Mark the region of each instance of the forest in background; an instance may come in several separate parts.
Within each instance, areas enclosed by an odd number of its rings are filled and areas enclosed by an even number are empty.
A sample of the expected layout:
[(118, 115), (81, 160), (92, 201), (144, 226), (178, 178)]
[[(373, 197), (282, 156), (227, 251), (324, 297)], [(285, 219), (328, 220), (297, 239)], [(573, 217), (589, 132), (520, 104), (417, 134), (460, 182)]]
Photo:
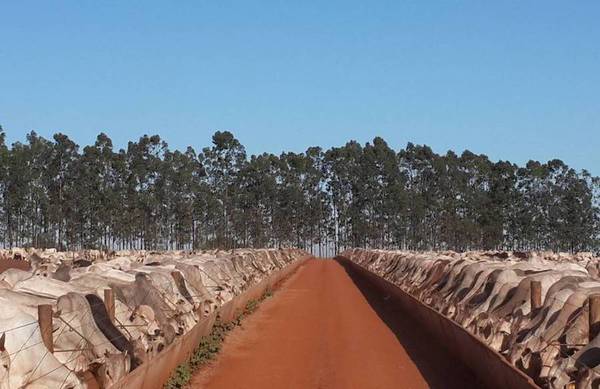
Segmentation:
[(31, 131), (24, 141), (7, 146), (0, 126), (0, 234), (4, 247), (27, 246), (67, 249), (91, 248), (112, 249), (186, 249), (296, 246), (322, 256), (351, 247), (452, 250), (491, 249), (575, 251), (600, 251), (600, 180), (586, 171), (576, 171), (558, 159), (547, 162), (530, 161), (523, 167), (507, 161), (492, 162), (487, 157), (470, 152), (437, 154), (428, 146), (409, 143), (404, 149), (394, 150), (380, 137), (363, 145), (351, 140), (345, 146), (327, 149), (312, 147), (301, 153), (264, 154), (248, 156), (243, 145), (229, 131), (215, 132), (211, 145), (202, 149), (171, 150), (159, 135), (141, 137), (117, 151), (106, 134), (100, 133), (93, 145), (80, 147), (66, 135), (57, 132), (50, 141)]

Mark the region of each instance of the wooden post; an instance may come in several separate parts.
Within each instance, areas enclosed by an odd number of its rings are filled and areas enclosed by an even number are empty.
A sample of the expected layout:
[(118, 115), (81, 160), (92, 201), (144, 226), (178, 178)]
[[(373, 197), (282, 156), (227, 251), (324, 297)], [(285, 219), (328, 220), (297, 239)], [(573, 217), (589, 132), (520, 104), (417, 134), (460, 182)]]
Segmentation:
[(542, 293), (541, 282), (539, 281), (531, 281), (530, 288), (531, 297), (530, 295), (531, 303), (531, 312), (533, 313), (539, 309), (542, 305)]
[(172, 278), (174, 279), (178, 286), (182, 284), (184, 281), (184, 279), (182, 275), (179, 271), (172, 271), (171, 274)]
[(593, 340), (600, 332), (600, 294), (589, 295), (588, 301), (589, 303), (589, 341)]
[(48, 304), (44, 304), (42, 305), (38, 305), (38, 322), (43, 342), (48, 350), (52, 353), (54, 352), (53, 343), (53, 317), (52, 306)]
[(196, 313), (197, 317), (201, 320), (204, 318), (204, 308), (205, 304), (204, 302), (200, 302), (198, 308), (197, 307)]
[(114, 324), (115, 318), (115, 305), (114, 294), (112, 289), (104, 289), (104, 304), (106, 308), (109, 317), (112, 323), (113, 322)]
[[(171, 275), (174, 280), (179, 291), (182, 295), (184, 294), (183, 292), (185, 284), (185, 280), (182, 274), (178, 271), (175, 271), (171, 272)], [(187, 296), (183, 296), (185, 297), (187, 298)]]

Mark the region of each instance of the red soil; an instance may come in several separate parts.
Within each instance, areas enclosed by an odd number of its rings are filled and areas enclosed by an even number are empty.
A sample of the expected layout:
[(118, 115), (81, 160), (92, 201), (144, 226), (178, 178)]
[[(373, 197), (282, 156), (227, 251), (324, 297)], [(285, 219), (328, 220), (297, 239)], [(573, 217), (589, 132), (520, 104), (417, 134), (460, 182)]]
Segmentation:
[(10, 268), (16, 268), (22, 270), (30, 270), (30, 263), (24, 260), (4, 259), (0, 259), (0, 273)]
[(340, 264), (331, 260), (312, 260), (282, 285), (272, 298), (263, 302), (257, 312), (245, 319), (240, 328), (236, 329), (227, 337), (220, 355), (212, 365), (199, 372), (192, 380), (192, 387), (234, 389), (282, 388), (315, 389), (420, 388), (428, 387), (447, 388), (481, 387), (468, 370), (436, 344), (416, 325), (385, 301), (385, 296), (359, 280), (354, 281)]

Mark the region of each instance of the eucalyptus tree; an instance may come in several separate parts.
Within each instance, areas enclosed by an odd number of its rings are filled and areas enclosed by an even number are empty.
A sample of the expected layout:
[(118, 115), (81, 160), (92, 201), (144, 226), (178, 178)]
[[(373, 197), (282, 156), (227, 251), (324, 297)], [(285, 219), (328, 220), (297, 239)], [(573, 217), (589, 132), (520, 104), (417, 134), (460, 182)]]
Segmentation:
[(201, 160), (207, 172), (207, 180), (210, 190), (216, 200), (211, 204), (216, 207), (216, 215), (221, 216), (214, 223), (214, 241), (216, 246), (229, 248), (236, 247), (236, 235), (233, 229), (238, 212), (235, 206), (239, 198), (239, 191), (235, 184), (237, 177), (246, 163), (246, 152), (244, 146), (228, 131), (221, 132), (217, 131), (212, 138), (213, 147), (204, 147)]
[[(8, 167), (10, 151), (5, 142), (6, 136), (1, 125), (0, 127), (0, 206), (0, 220), (6, 221), (8, 216), (7, 210), (8, 184), (8, 178), (9, 172)], [(2, 241), (6, 246), (7, 242), (7, 223), (0, 222), (0, 232), (3, 237)]]
[(492, 165), (490, 174), (489, 195), (487, 202), (481, 204), (482, 210), (482, 216), (488, 220), (488, 226), (484, 232), (484, 241), (483, 248), (491, 249), (496, 248), (500, 249), (507, 248), (511, 249), (516, 238), (513, 233), (513, 229), (515, 225), (514, 219), (516, 218), (514, 205), (517, 204), (518, 196), (516, 189), (517, 177), (516, 173), (517, 169), (516, 165), (506, 161), (500, 161)]
[(435, 223), (436, 209), (440, 205), (436, 203), (435, 186), (436, 173), (434, 163), (440, 158), (429, 147), (408, 143), (405, 149), (401, 150), (398, 154), (400, 168), (407, 178), (406, 188), (409, 193), (408, 208), (406, 214), (406, 236), (403, 243), (403, 248), (414, 249), (425, 249), (431, 247), (431, 234)]
[(161, 173), (164, 181), (162, 200), (163, 204), (161, 222), (163, 229), (162, 235), (168, 238), (164, 244), (164, 248), (173, 248), (182, 249), (186, 247), (194, 247), (196, 236), (195, 232), (196, 224), (194, 209), (195, 197), (199, 191), (204, 173), (203, 167), (192, 147), (188, 147), (185, 153), (178, 151), (169, 151), (165, 152)]
[(593, 244), (595, 219), (593, 203), (593, 192), (591, 188), (589, 174), (585, 171), (579, 175), (560, 160), (553, 160), (548, 163), (549, 177), (551, 188), (551, 201), (548, 208), (548, 235), (550, 239), (550, 248), (556, 251), (580, 251)]
[(325, 161), (328, 173), (328, 189), (332, 197), (333, 215), (335, 226), (335, 250), (351, 247), (366, 247), (365, 233), (367, 228), (363, 213), (366, 199), (363, 189), (363, 183), (365, 175), (361, 168), (361, 162), (363, 151), (362, 146), (354, 141), (347, 143), (344, 147), (332, 148), (325, 153)]
[(329, 238), (331, 230), (331, 214), (329, 210), (331, 205), (327, 191), (326, 182), (327, 167), (325, 161), (325, 155), (323, 151), (320, 147), (309, 147), (305, 153), (306, 169), (303, 184), (303, 189), (307, 205), (307, 212), (306, 216), (309, 247), (312, 252), (316, 251), (320, 255), (324, 255), (325, 250), (329, 245)]
[(149, 136), (144, 134), (137, 142), (130, 142), (124, 155), (126, 163), (126, 191), (125, 202), (132, 227), (132, 231), (128, 234), (129, 246), (136, 248), (153, 249), (159, 246), (160, 234), (158, 220), (162, 204), (159, 200), (156, 183), (160, 178), (161, 160), (168, 146), (162, 141), (158, 135)]
[(369, 245), (373, 247), (384, 247), (397, 246), (401, 241), (403, 236), (402, 232), (404, 225), (403, 221), (407, 208), (407, 198), (405, 189), (406, 183), (406, 176), (400, 169), (396, 152), (390, 148), (382, 138), (378, 137), (373, 139), (373, 144), (367, 143), (363, 150), (364, 156), (362, 160), (363, 182), (363, 189), (362, 195), (366, 200), (365, 213), (368, 218), (369, 225), (368, 229)]
[(113, 194), (114, 184), (114, 175), (112, 169), (112, 161), (113, 157), (112, 142), (105, 133), (100, 133), (93, 145), (84, 147), (82, 154), (74, 163), (73, 172), (73, 192), (69, 204), (70, 211), (76, 215), (73, 219), (77, 221), (74, 225), (77, 230), (75, 234), (77, 245), (86, 248), (100, 247), (105, 248), (110, 247), (110, 236), (112, 232), (111, 227), (114, 208), (120, 205), (114, 198)]
[(238, 221), (238, 230), (242, 231), (241, 242), (244, 246), (263, 247), (275, 244), (275, 237), (277, 228), (275, 210), (278, 199), (278, 186), (280, 182), (278, 174), (278, 157), (272, 154), (263, 153), (259, 155), (253, 155), (238, 176), (237, 181), (238, 188), (240, 192), (239, 203), (242, 213)]
[(600, 250), (600, 180), (586, 171), (576, 171), (558, 159), (543, 163), (533, 160), (520, 167), (507, 161), (491, 162), (487, 156), (466, 151), (459, 155), (452, 151), (439, 155), (426, 145), (409, 144), (396, 152), (380, 137), (362, 145), (355, 141), (326, 150), (312, 146), (304, 152), (265, 153), (248, 157), (243, 145), (228, 131), (214, 133), (211, 145), (198, 154), (189, 146), (185, 151), (171, 150), (158, 135), (145, 135), (116, 152), (107, 134), (99, 134), (94, 144), (81, 148), (65, 134), (58, 133), (48, 140), (31, 131), (24, 141), (7, 146), (0, 126), (0, 230), (4, 245), (68, 248), (136, 248), (157, 249), (262, 247), (267, 246), (296, 246), (322, 254), (354, 246), (415, 249), (511, 249), (516, 250), (547, 249), (562, 251)]
[[(76, 164), (79, 156), (78, 150), (79, 146), (66, 135), (61, 133), (58, 133), (53, 136), (54, 141), (51, 146), (49, 155), (45, 169), (40, 169), (40, 171), (45, 171), (44, 178), (46, 181), (46, 185), (48, 197), (48, 215), (49, 222), (52, 226), (57, 240), (57, 244), (59, 248), (65, 248), (72, 244), (77, 240), (76, 225), (72, 222), (76, 215), (72, 206), (78, 195), (75, 189)], [(39, 154), (33, 150), (32, 144), (32, 157), (36, 158)]]

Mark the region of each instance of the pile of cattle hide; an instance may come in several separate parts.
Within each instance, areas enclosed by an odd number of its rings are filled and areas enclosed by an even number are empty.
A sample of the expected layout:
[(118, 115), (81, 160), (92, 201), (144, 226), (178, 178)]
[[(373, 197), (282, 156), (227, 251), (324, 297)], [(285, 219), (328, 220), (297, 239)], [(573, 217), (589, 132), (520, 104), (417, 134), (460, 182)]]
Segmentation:
[[(599, 259), (588, 253), (570, 254), (505, 252), (414, 252), (353, 249), (345, 252), (341, 255), (389, 281), (419, 300), (461, 325), (534, 379), (539, 386), (563, 389), (566, 384), (577, 382), (579, 387), (597, 387), (600, 382), (600, 360), (600, 336), (589, 341), (589, 321), (588, 296), (600, 293)], [(532, 280), (541, 282), (542, 306), (532, 310), (530, 297)]]
[[(288, 249), (238, 249), (234, 251), (216, 251), (193, 252), (178, 251), (160, 252), (138, 251), (103, 252), (95, 250), (76, 252), (58, 252), (54, 250), (11, 249), (0, 251), (0, 262), (25, 261), (29, 270), (10, 268), (0, 272), (0, 384), (0, 388), (86, 388), (85, 377), (91, 372), (102, 387), (109, 387), (139, 365), (150, 360), (178, 337), (188, 332), (204, 317), (209, 315), (237, 295), (288, 264), (307, 255), (302, 250)], [(38, 309), (39, 305), (50, 305), (52, 309), (52, 330), (53, 350), (49, 350), (44, 343), (38, 322)], [(114, 296), (114, 320), (110, 317), (103, 300), (105, 291), (111, 289)]]

